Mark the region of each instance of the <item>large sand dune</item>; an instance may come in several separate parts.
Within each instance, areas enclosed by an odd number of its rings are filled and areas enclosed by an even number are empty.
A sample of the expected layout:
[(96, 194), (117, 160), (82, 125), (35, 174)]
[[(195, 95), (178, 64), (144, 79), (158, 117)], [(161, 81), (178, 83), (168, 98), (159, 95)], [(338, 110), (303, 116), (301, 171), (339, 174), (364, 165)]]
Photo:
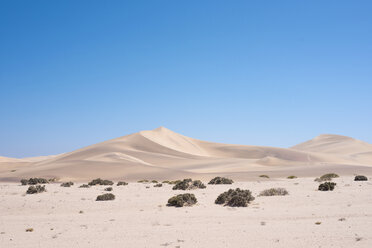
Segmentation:
[(135, 180), (144, 178), (165, 179), (174, 179), (184, 177), (191, 177), (208, 178), (214, 175), (228, 175), (236, 179), (246, 179), (264, 172), (279, 176), (294, 172), (302, 176), (310, 176), (317, 175), (322, 171), (332, 170), (341, 174), (348, 173), (372, 172), (372, 145), (349, 137), (334, 135), (321, 135), (311, 140), (289, 148), (281, 148), (257, 146), (223, 144), (203, 141), (184, 136), (162, 127), (149, 131), (143, 131), (93, 145), (71, 152), (58, 155), (33, 158), (17, 159), (0, 157), (0, 180), (17, 180), (23, 177), (37, 176), (54, 177), (64, 180), (86, 180), (96, 177), (104, 177), (110, 179), (120, 179)]

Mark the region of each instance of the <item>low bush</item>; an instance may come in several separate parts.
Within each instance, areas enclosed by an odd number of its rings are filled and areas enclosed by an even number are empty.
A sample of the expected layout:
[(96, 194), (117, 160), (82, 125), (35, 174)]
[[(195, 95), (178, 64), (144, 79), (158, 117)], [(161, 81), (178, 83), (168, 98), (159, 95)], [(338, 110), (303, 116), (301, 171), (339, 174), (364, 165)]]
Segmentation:
[(87, 184), (83, 184), (78, 187), (80, 188), (89, 188), (91, 187)]
[(330, 181), (334, 178), (338, 178), (340, 176), (334, 173), (327, 173), (329, 174), (325, 174), (320, 177), (321, 178), (317, 178), (313, 181), (322, 182), (326, 181)]
[(158, 181), (156, 180), (152, 180), (151, 183), (158, 183)]
[(123, 181), (119, 181), (117, 184), (117, 186), (123, 186), (128, 185), (128, 183)]
[(354, 181), (366, 181), (369, 179), (365, 176), (361, 175), (357, 175), (356, 177), (355, 175)]
[(114, 189), (112, 187), (108, 187), (103, 190), (107, 191), (112, 191)]
[(46, 179), (42, 178), (29, 178), (31, 179), (26, 180), (28, 179), (21, 179), (21, 184), (24, 185), (30, 185), (43, 184), (47, 184), (50, 182)]
[(197, 200), (194, 194), (191, 194), (188, 193), (184, 194), (180, 194), (176, 196), (172, 197), (168, 200), (168, 202), (167, 206), (173, 206), (178, 207), (191, 206), (197, 203)]
[(291, 175), (292, 176), (288, 176), (287, 179), (293, 179), (297, 178), (297, 176)]
[(237, 189), (230, 189), (227, 191), (219, 195), (215, 201), (215, 204), (218, 204), (226, 206), (237, 207), (247, 207), (248, 203), (249, 203), (255, 199), (249, 190), (242, 190), (239, 188), (235, 188)]
[(26, 194), (34, 194), (41, 193), (46, 191), (45, 186), (44, 184), (44, 186), (38, 185), (34, 186), (29, 186), (28, 191), (27, 189)]
[(176, 184), (172, 189), (175, 190), (190, 190), (199, 188), (202, 189), (206, 188), (206, 186), (199, 180), (192, 181), (192, 179), (184, 179)]
[(162, 187), (163, 186), (162, 183), (157, 183), (159, 184), (155, 184), (154, 187)]
[(64, 187), (70, 187), (75, 184), (72, 182), (66, 182), (64, 183), (63, 183), (59, 186)]
[(107, 193), (105, 194), (104, 194), (97, 196), (96, 201), (108, 201), (113, 200), (115, 199), (115, 195), (111, 193)]
[(284, 188), (269, 188), (271, 189), (262, 190), (264, 191), (260, 192), (259, 196), (281, 196), (288, 195), (288, 191)]
[(269, 176), (267, 175), (261, 175), (258, 177), (265, 178), (269, 178)]
[(137, 181), (139, 183), (148, 183), (149, 181), (145, 179)]
[(100, 178), (96, 178), (98, 179), (95, 179), (88, 183), (88, 185), (92, 186), (97, 185), (110, 185), (110, 186), (114, 184), (112, 181), (108, 180), (103, 180)]
[(325, 182), (323, 183), (318, 186), (318, 190), (321, 191), (333, 191), (336, 184), (337, 183), (331, 182)]
[(234, 182), (232, 181), (234, 180), (223, 177), (216, 177), (212, 179), (208, 184), (231, 184)]

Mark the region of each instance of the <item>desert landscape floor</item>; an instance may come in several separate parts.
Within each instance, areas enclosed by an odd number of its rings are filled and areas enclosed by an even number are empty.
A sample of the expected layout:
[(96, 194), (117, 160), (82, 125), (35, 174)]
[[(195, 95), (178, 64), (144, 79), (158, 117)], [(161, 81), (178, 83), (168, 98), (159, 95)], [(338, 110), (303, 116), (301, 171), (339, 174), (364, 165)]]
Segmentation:
[[(62, 187), (58, 184), (46, 184), (47, 192), (33, 195), (25, 195), (28, 186), (22, 186), (18, 183), (0, 183), (0, 247), (174, 247), (372, 247), (372, 186), (371, 177), (368, 181), (356, 182), (352, 176), (343, 176), (332, 180), (337, 183), (334, 191), (321, 192), (317, 190), (319, 183), (314, 182), (314, 178), (278, 179), (259, 179), (248, 182), (237, 182), (231, 185), (207, 185), (207, 189), (199, 189), (185, 192), (195, 194), (199, 203), (191, 207), (174, 208), (166, 206), (167, 200), (172, 196), (186, 191), (172, 190), (172, 185), (165, 184), (160, 188), (153, 187), (154, 184), (130, 183), (126, 186), (113, 186), (113, 193), (117, 197), (114, 201), (95, 202), (97, 195), (104, 193), (105, 186), (93, 186), (89, 188), (77, 188), (81, 184), (76, 184), (69, 188)], [(245, 208), (224, 207), (213, 203), (219, 194), (229, 189), (238, 187), (251, 190), (256, 199)], [(283, 196), (258, 196), (259, 192), (272, 187), (282, 187), (288, 189), (289, 195)], [(33, 228), (33, 232), (25, 232), (29, 228)]]

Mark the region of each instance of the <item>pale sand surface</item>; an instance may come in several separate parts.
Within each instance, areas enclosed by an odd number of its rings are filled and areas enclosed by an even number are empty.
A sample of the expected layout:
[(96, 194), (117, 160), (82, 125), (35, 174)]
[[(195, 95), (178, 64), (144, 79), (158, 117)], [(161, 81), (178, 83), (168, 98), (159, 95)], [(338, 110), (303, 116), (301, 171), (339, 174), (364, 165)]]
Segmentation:
[[(166, 206), (168, 198), (183, 191), (174, 191), (167, 183), (161, 188), (154, 188), (152, 184), (131, 183), (127, 186), (113, 186), (116, 197), (115, 201), (95, 202), (96, 196), (104, 192), (104, 186), (95, 186), (91, 188), (77, 188), (81, 184), (76, 184), (70, 188), (64, 188), (56, 184), (47, 184), (47, 192), (35, 195), (24, 195), (28, 186), (22, 186), (18, 183), (0, 183), (0, 247), (157, 247), (372, 247), (372, 182), (354, 182), (352, 175), (334, 179), (337, 185), (333, 192), (317, 192), (318, 183), (312, 178), (298, 178), (293, 180), (284, 178), (270, 179), (257, 178), (248, 182), (238, 182), (231, 185), (207, 185), (206, 189), (187, 191), (195, 194), (199, 203), (193, 207), (175, 208)], [(256, 197), (261, 190), (273, 187), (285, 187), (289, 192), (288, 196), (257, 197), (247, 208), (231, 208), (213, 204), (216, 197), (227, 189), (238, 187), (251, 190)], [(34, 232), (25, 232), (26, 228), (33, 228)], [(345, 217), (345, 221), (338, 220)], [(321, 222), (320, 226), (314, 223)]]

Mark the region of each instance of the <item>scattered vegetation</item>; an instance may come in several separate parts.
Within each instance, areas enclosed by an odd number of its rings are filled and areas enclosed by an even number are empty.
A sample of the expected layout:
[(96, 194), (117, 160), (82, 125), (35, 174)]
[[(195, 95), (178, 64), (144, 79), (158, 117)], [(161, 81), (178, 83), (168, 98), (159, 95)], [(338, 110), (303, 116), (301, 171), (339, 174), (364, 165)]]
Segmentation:
[(112, 191), (114, 189), (112, 187), (108, 187), (103, 190), (107, 191)]
[(91, 187), (87, 184), (83, 184), (78, 187), (80, 188), (89, 188)]
[(212, 179), (208, 184), (231, 184), (234, 182), (232, 181), (234, 180), (223, 177), (216, 177)]
[(267, 175), (261, 175), (258, 177), (265, 178), (269, 178), (269, 176)]
[(334, 178), (338, 178), (340, 176), (334, 173), (327, 173), (329, 174), (325, 174), (320, 177), (321, 178), (317, 178), (313, 181), (322, 182), (326, 181), (330, 181)]
[(123, 186), (128, 185), (128, 183), (123, 181), (119, 181), (117, 184), (117, 186)]
[(75, 184), (72, 182), (66, 182), (64, 183), (63, 183), (59, 186), (64, 187), (70, 187)]
[(297, 178), (297, 176), (291, 175), (292, 176), (288, 176), (287, 179), (293, 179)]
[(262, 190), (264, 191), (260, 192), (259, 196), (281, 196), (288, 195), (288, 191), (284, 188), (269, 188), (271, 189)]
[(235, 188), (237, 189), (230, 189), (227, 191), (219, 195), (215, 201), (216, 204), (225, 205), (223, 206), (240, 207), (247, 207), (247, 204), (256, 199), (252, 196), (251, 191), (247, 190), (242, 190), (239, 188)]
[(42, 184), (46, 184), (50, 182), (46, 179), (42, 178), (29, 178), (31, 179), (26, 180), (28, 179), (21, 179), (21, 184), (24, 185), (31, 185)]
[(192, 181), (192, 179), (184, 179), (176, 184), (172, 189), (175, 190), (190, 190), (199, 188), (202, 189), (206, 188), (206, 186), (199, 180)]
[(331, 182), (325, 182), (321, 184), (320, 184), (318, 188), (319, 191), (333, 191), (336, 184), (337, 183)]
[(191, 194), (188, 193), (184, 194), (180, 194), (176, 196), (171, 197), (168, 201), (167, 207), (168, 206), (173, 206), (178, 207), (191, 206), (197, 203), (197, 200), (194, 194)]
[(369, 179), (365, 176), (361, 175), (357, 175), (356, 177), (355, 175), (354, 181), (366, 181)]
[(163, 186), (162, 183), (158, 183), (153, 186), (155, 187), (162, 187)]
[(100, 178), (96, 178), (98, 179), (95, 179), (88, 183), (88, 185), (92, 186), (97, 185), (110, 185), (110, 186), (114, 184), (112, 181), (108, 180), (103, 180)]
[(106, 201), (113, 200), (115, 199), (115, 195), (111, 193), (107, 193), (105, 194), (104, 194), (97, 196), (96, 201)]
[(44, 186), (38, 185), (34, 186), (29, 186), (28, 191), (27, 189), (26, 194), (34, 194), (41, 193), (46, 191), (45, 186), (44, 184)]

